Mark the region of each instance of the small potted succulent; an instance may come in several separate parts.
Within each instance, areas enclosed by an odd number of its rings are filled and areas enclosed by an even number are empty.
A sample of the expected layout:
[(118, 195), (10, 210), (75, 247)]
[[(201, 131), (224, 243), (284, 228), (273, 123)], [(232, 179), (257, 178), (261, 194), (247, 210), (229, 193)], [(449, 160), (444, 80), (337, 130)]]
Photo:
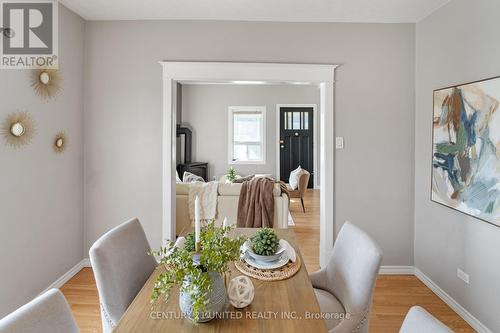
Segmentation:
[(279, 259), (281, 254), (285, 250), (280, 244), (279, 239), (271, 228), (264, 228), (259, 230), (251, 239), (251, 244), (249, 247), (248, 252), (250, 256), (257, 260), (267, 262), (274, 261)]
[(157, 277), (151, 297), (151, 303), (154, 304), (161, 300), (168, 302), (171, 290), (174, 285), (180, 286), (179, 304), (181, 310), (186, 317), (195, 322), (206, 322), (214, 318), (216, 314), (222, 310), (226, 300), (226, 294), (223, 276), (229, 269), (228, 263), (239, 259), (240, 247), (246, 240), (242, 235), (234, 238), (227, 237), (231, 227), (216, 227), (213, 220), (206, 227), (201, 229), (200, 242), (200, 252), (195, 251), (195, 237), (192, 233), (174, 243), (170, 242), (164, 247), (150, 253), (159, 259), (158, 269), (163, 270)]

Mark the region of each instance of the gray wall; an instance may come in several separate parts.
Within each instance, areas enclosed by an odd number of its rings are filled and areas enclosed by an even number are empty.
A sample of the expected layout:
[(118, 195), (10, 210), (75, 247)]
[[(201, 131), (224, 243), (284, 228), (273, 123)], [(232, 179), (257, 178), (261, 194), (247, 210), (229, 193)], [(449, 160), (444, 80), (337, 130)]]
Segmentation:
[[(432, 145), (431, 140), (432, 104), (433, 89), (468, 82), (493, 76), (500, 75), (500, 46), (498, 42), (500, 2), (493, 0), (470, 1), (466, 0), (455, 0), (417, 25), (416, 91), (415, 180), (415, 262), (417, 267), (494, 332), (500, 332), (500, 318), (498, 314), (500, 294), (500, 268), (498, 257), (500, 250), (500, 228), (496, 227), (430, 201)], [(458, 267), (470, 274), (470, 285), (468, 286), (456, 277)]]
[(269, 85), (265, 86), (239, 85), (183, 85), (182, 90), (182, 122), (190, 125), (193, 130), (193, 161), (209, 162), (209, 179), (216, 175), (217, 179), (226, 174), (230, 166), (227, 162), (228, 158), (228, 106), (266, 106), (266, 164), (258, 165), (233, 165), (238, 174), (245, 175), (260, 173), (268, 173), (276, 176), (276, 158), (277, 142), (279, 138), (279, 133), (276, 129), (276, 104), (315, 104), (319, 106), (319, 88), (311, 86), (285, 86)]
[[(30, 86), (30, 70), (0, 70), (0, 117), (2, 121), (9, 113), (24, 109), (29, 112), (36, 123), (37, 132), (30, 145), (17, 150), (0, 142), (0, 219), (1, 223), (0, 240), (0, 318), (37, 295), (82, 259), (83, 255), (83, 148), (82, 140), (83, 86), (84, 20), (60, 5), (59, 14), (59, 41), (60, 63), (63, 79), (63, 89), (59, 96), (47, 102), (38, 97)], [(56, 154), (52, 148), (53, 139), (58, 131), (65, 131), (68, 138), (68, 148), (63, 154)]]
[(336, 153), (335, 186), (335, 216), (338, 230), (346, 219), (359, 225), (375, 237), (384, 250), (384, 265), (413, 265), (414, 86), (415, 29), (413, 24), (355, 24), (183, 21), (129, 21), (111, 22), (103, 21), (87, 23), (86, 44), (87, 67), (85, 119), (86, 136), (85, 147), (85, 209), (86, 249), (105, 231), (135, 215), (142, 221), (152, 246), (157, 247), (161, 242), (162, 195), (161, 191), (162, 169), (162, 82), (160, 60), (236, 61), (310, 63), (334, 63), (343, 65), (337, 71), (335, 125), (336, 135), (345, 136), (346, 148)]

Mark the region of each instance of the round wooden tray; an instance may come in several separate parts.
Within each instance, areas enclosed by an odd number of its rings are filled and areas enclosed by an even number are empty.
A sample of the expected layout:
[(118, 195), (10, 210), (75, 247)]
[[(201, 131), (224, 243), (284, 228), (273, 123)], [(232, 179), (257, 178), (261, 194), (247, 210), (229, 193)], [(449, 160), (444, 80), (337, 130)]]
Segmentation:
[(250, 265), (244, 261), (239, 260), (234, 263), (237, 269), (244, 274), (259, 280), (268, 281), (275, 281), (284, 280), (289, 278), (296, 274), (300, 270), (301, 264), (301, 260), (298, 255), (295, 262), (290, 261), (285, 265), (276, 269), (259, 269), (254, 267)]

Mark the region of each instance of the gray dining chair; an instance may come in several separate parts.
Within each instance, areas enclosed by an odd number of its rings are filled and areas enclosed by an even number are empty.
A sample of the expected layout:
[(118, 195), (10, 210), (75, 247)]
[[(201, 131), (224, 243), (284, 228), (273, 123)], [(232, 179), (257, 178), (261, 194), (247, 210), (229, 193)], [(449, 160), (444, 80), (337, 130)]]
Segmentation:
[(326, 267), (309, 275), (322, 312), (328, 314), (325, 320), (327, 328), (330, 333), (359, 332), (368, 332), (368, 324), (374, 286), (382, 258), (382, 252), (372, 238), (361, 229), (350, 223), (346, 222), (340, 231), (334, 245), (332, 257)]
[(413, 306), (409, 311), (406, 316), (404, 320), (403, 324), (399, 332), (400, 333), (452, 333), (454, 332), (441, 322), (420, 306)]
[(135, 218), (116, 227), (105, 234), (94, 243), (89, 252), (90, 258), (96, 281), (99, 296), (103, 329), (105, 333), (111, 332), (135, 297), (156, 267), (156, 260), (147, 254), (151, 249), (139, 220)]
[(37, 333), (41, 332), (62, 333), (77, 333), (79, 330), (73, 317), (69, 306), (63, 294), (57, 289), (51, 289), (49, 290), (0, 320), (0, 333)]

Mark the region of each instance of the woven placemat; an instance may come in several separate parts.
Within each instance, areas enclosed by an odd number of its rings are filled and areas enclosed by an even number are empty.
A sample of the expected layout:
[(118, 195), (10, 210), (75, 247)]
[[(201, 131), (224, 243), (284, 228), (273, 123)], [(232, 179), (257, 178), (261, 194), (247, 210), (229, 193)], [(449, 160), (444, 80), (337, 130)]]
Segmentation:
[(275, 281), (284, 280), (289, 278), (296, 274), (299, 270), (301, 266), (301, 260), (298, 255), (295, 262), (290, 261), (285, 265), (279, 268), (275, 269), (260, 269), (256, 268), (241, 260), (235, 261), (235, 267), (241, 272), (249, 276), (259, 280), (268, 281)]

